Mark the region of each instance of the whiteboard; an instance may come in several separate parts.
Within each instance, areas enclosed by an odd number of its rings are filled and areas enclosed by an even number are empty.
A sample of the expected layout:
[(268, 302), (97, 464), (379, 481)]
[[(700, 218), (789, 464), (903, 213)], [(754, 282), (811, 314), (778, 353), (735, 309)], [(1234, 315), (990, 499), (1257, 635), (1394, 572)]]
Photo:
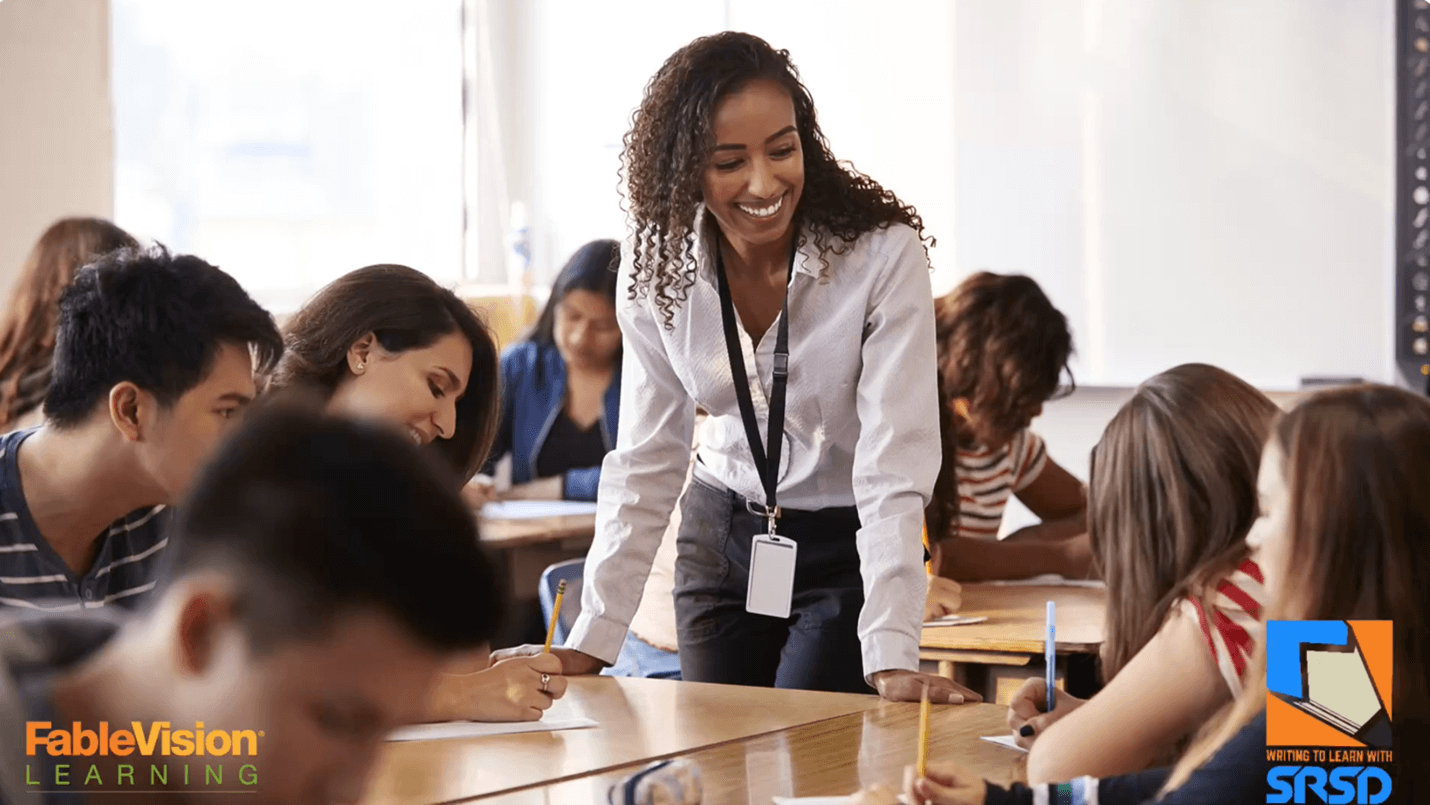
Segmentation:
[(1213, 362), (1266, 389), (1293, 389), (1304, 375), (1336, 375), (1390, 381), (1393, 376), (1394, 3), (1359, 0), (958, 0), (954, 14), (954, 264), (957, 277), (979, 269), (1033, 275), (1072, 322), (1078, 355), (1073, 368), (1081, 385), (1129, 386), (1182, 361)]

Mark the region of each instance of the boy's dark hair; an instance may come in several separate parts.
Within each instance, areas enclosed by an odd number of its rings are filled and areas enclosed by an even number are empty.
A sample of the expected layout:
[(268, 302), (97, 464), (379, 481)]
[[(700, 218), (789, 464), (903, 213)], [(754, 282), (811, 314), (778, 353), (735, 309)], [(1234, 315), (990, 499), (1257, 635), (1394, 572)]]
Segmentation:
[(206, 377), (223, 343), (246, 345), (255, 351), (262, 371), (275, 364), (282, 351), (282, 341), (272, 316), (249, 297), (231, 276), (193, 255), (173, 255), (162, 246), (145, 249), (128, 248), (109, 253), (78, 272), (60, 300), (51, 384), (43, 407), (47, 420), (63, 428), (83, 422), (116, 384), (127, 380), (155, 396), (160, 405), (169, 407)]
[(480, 546), (476, 522), (451, 482), (450, 471), (402, 435), (381, 426), (321, 415), (316, 408), (283, 401), (260, 406), (226, 442), (198, 480), (173, 524), (177, 547), (172, 566), (175, 579), (211, 567), (238, 577), (236, 611), (259, 652), (285, 640), (319, 635), (340, 615), (368, 609), (391, 616), (420, 644), (444, 652), (480, 647), (494, 635), (503, 615), (504, 590), (495, 567)]

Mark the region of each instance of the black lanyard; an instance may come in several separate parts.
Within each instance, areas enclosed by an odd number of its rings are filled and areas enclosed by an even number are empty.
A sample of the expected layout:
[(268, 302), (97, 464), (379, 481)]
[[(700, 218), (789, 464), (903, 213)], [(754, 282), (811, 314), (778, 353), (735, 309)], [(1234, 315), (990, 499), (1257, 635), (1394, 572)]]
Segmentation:
[(722, 251), (716, 243), (716, 265), (724, 332), (736, 394), (755, 466), (764, 487), (766, 500), (763, 512), (756, 512), (768, 518), (770, 534), (774, 534), (775, 522), (780, 513), (776, 498), (777, 479), (784, 429), (785, 400), (788, 371), (788, 298), (797, 241), (792, 243), (783, 306), (778, 325), (774, 356), (769, 411), (768, 450), (762, 445), (740, 344), (733, 303), (725, 274)]

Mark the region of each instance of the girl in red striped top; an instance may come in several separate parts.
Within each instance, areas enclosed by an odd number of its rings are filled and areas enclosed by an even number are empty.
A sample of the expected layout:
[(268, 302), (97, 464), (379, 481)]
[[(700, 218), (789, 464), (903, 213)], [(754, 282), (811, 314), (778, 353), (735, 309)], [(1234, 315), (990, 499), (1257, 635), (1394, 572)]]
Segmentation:
[[(1067, 370), (1073, 343), (1066, 318), (1052, 304), (1035, 281), (1026, 276), (985, 273), (972, 274), (953, 291), (936, 302), (943, 464), (925, 517), (933, 569), (939, 575), (962, 581), (1023, 578), (1050, 573), (1083, 578), (1092, 560), (1085, 530), (1085, 491), (1082, 483), (1049, 457), (1042, 440), (1027, 427), (1041, 413), (1043, 403), (1059, 395), (1061, 378)], [(1008, 500), (1014, 495), (1043, 521), (999, 541), (998, 535)]]
[(1113, 418), (1093, 452), (1090, 475), (1089, 533), (1096, 561), (1108, 586), (1107, 624), (1101, 659), (1105, 688), (1085, 702), (1058, 692), (1054, 713), (1042, 713), (1046, 696), (1042, 679), (1028, 681), (1010, 704), (1009, 722), (1021, 744), (1029, 746), (1028, 775), (1031, 784), (1134, 772), (1173, 757), (1182, 742), (1240, 692), (1244, 672), (1258, 640), (1266, 597), (1260, 570), (1245, 539), (1258, 514), (1256, 481), (1262, 448), (1279, 409), (1266, 396), (1233, 375), (1211, 366), (1189, 363), (1147, 380)]

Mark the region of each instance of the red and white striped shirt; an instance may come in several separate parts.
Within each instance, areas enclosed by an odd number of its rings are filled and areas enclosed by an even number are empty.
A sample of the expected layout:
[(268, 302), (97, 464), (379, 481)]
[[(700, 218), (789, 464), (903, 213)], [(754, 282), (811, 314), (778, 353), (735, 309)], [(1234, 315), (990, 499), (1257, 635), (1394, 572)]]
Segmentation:
[(1047, 463), (1046, 447), (1040, 437), (1025, 428), (998, 452), (979, 446), (957, 449), (956, 477), (960, 499), (960, 512), (957, 536), (989, 540), (997, 539), (1009, 497), (1030, 485), (1039, 477)]
[(1249, 558), (1219, 584), (1213, 602), (1214, 611), (1209, 619), (1200, 601), (1188, 596), (1180, 605), (1183, 613), (1196, 618), (1213, 658), (1234, 697), (1242, 690), (1242, 679), (1251, 656), (1263, 633), (1262, 620), (1268, 599), (1261, 570), (1253, 559)]

